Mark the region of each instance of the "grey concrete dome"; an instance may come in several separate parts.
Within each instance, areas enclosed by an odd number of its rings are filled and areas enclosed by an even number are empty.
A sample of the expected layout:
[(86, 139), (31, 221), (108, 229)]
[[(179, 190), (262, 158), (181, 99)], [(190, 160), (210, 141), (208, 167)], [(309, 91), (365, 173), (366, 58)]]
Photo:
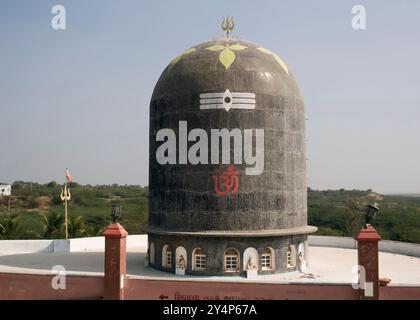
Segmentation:
[[(165, 237), (185, 237), (191, 241), (195, 237), (272, 237), (304, 235), (316, 229), (307, 225), (307, 203), (304, 105), (296, 82), (287, 65), (274, 53), (254, 43), (232, 38), (224, 38), (195, 45), (177, 57), (166, 67), (156, 85), (151, 99), (150, 110), (149, 190), (150, 194), (148, 226), (144, 229), (151, 235)], [(284, 238), (271, 240), (284, 243)]]

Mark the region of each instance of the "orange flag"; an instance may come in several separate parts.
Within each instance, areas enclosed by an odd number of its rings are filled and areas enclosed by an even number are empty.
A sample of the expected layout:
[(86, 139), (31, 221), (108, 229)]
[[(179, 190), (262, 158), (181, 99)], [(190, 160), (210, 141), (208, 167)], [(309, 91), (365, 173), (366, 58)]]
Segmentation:
[(66, 169), (65, 176), (67, 182), (72, 182), (73, 180), (73, 179), (68, 169)]

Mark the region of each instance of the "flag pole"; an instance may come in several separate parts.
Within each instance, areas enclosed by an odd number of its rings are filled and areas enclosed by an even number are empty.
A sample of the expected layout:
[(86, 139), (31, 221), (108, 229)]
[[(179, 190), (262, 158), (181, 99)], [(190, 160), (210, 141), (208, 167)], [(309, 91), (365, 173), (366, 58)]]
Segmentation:
[[(67, 193), (65, 196), (65, 238), (67, 241), (68, 237), (68, 219), (67, 210), (68, 202), (68, 198)], [(69, 192), (67, 190), (67, 180), (66, 178), (65, 187), (65, 193)]]
[(60, 196), (61, 199), (64, 203), (65, 210), (65, 214), (64, 219), (65, 219), (64, 223), (65, 227), (65, 238), (67, 241), (68, 237), (68, 202), (71, 198), (70, 188), (69, 190), (67, 187), (67, 182), (72, 180), (70, 174), (68, 173), (68, 169), (66, 169), (66, 175), (65, 179), (64, 191), (62, 188), (62, 192)]

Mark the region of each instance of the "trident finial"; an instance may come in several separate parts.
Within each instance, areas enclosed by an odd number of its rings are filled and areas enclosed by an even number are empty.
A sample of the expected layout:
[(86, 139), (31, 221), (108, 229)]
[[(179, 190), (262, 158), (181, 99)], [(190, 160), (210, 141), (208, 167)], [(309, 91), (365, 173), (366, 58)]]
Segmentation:
[(227, 31), (226, 32), (227, 37), (229, 37), (229, 32), (230, 34), (233, 30), (234, 26), (234, 22), (233, 17), (225, 17), (227, 18), (223, 18), (223, 20), (221, 24), (221, 27), (223, 31)]
[(65, 184), (64, 188), (61, 193), (60, 197), (62, 201), (69, 201), (71, 198), (70, 188), (67, 189), (67, 187)]

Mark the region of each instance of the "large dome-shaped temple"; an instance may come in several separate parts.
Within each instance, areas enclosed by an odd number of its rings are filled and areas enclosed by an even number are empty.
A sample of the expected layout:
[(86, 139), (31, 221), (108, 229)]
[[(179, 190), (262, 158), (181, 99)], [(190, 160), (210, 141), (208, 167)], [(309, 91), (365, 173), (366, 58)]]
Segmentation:
[(249, 272), (262, 274), (292, 271), (307, 265), (307, 240), (309, 234), (317, 229), (307, 225), (307, 202), (304, 104), (294, 77), (286, 64), (274, 53), (252, 42), (226, 37), (191, 47), (173, 60), (163, 72), (154, 90), (150, 105), (149, 214), (148, 224), (144, 229), (148, 234), (148, 251), (150, 267), (180, 274), (227, 275), (239, 275)]

